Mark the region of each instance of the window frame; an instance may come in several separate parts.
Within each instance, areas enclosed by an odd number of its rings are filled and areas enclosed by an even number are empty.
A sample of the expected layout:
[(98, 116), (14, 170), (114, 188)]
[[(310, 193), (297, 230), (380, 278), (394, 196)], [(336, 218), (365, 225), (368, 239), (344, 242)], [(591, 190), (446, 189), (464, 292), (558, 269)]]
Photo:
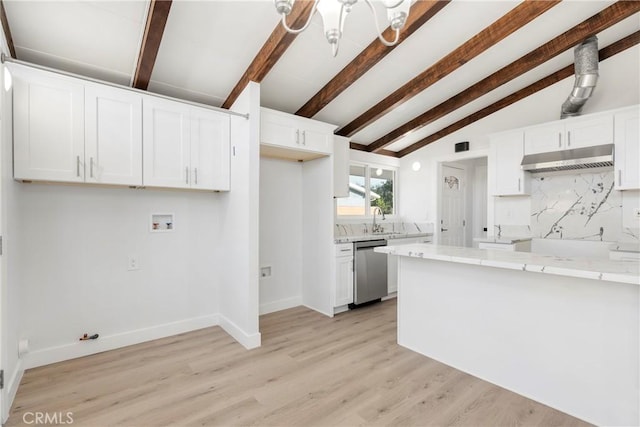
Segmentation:
[(373, 215), (367, 213), (368, 209), (366, 208), (371, 206), (371, 199), (370, 195), (371, 189), (371, 176), (372, 170), (381, 169), (391, 171), (393, 175), (393, 196), (392, 200), (393, 206), (393, 214), (385, 214), (385, 217), (389, 219), (395, 219), (398, 215), (398, 198), (397, 194), (398, 184), (398, 168), (393, 166), (381, 164), (355, 161), (349, 161), (349, 172), (352, 166), (365, 167), (365, 215), (342, 215), (338, 214), (338, 199), (335, 199), (334, 214), (337, 219), (369, 220), (373, 218)]

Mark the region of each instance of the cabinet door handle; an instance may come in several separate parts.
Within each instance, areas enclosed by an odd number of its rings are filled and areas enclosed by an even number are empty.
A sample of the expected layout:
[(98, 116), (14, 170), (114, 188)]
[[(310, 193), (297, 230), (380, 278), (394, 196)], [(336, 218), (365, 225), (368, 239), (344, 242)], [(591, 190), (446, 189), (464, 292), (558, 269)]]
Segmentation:
[(521, 178), (518, 178), (518, 190), (520, 193), (521, 189)]
[(441, 228), (441, 232), (444, 232), (449, 230), (445, 228)]
[(570, 147), (571, 143), (571, 134), (569, 130), (567, 134), (568, 138), (566, 139), (568, 139), (567, 146)]
[(618, 186), (622, 186), (622, 178), (621, 180), (622, 176), (621, 175), (622, 171), (620, 168), (618, 171)]
[(93, 178), (93, 157), (90, 157), (90, 177)]
[(198, 167), (194, 168), (194, 172), (195, 184), (198, 184), (198, 170), (197, 168)]
[(189, 167), (185, 167), (185, 183), (188, 184), (189, 182)]
[(558, 133), (558, 148), (561, 148), (562, 145), (561, 140), (561, 133)]
[(306, 145), (306, 131), (302, 131), (302, 144), (305, 145)]
[(76, 167), (77, 177), (80, 177), (80, 159), (78, 155), (76, 158)]
[(296, 129), (296, 144), (300, 144), (300, 133), (299, 129)]

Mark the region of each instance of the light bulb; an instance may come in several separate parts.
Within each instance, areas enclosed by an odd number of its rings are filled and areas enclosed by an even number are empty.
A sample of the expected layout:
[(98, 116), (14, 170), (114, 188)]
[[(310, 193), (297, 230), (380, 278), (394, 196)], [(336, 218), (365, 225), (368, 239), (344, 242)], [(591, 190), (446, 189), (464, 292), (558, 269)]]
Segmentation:
[(421, 169), (421, 163), (419, 161), (415, 161), (412, 165), (412, 170), (417, 172), (418, 171)]
[(376, 176), (381, 176), (383, 172), (382, 169), (379, 168), (375, 170), (377, 171), (375, 172)]

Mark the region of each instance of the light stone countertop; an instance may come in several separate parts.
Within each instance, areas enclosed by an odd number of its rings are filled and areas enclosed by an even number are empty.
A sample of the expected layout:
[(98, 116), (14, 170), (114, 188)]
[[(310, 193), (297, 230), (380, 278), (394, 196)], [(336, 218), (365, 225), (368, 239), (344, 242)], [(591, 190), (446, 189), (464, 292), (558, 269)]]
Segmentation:
[(532, 237), (503, 236), (499, 237), (495, 236), (488, 237), (479, 237), (472, 239), (476, 242), (485, 243), (511, 244), (513, 244), (525, 241), (529, 241), (532, 240)]
[(352, 236), (343, 236), (334, 238), (334, 243), (338, 244), (341, 243), (349, 243), (362, 241), (379, 240), (383, 239), (391, 242), (395, 239), (406, 238), (417, 238), (422, 237), (433, 236), (433, 233), (411, 233), (393, 232), (391, 233), (371, 233), (362, 235)]
[(627, 261), (616, 261), (604, 259), (594, 259), (575, 257), (562, 257), (524, 252), (515, 252), (447, 246), (442, 246), (431, 244), (406, 244), (408, 245), (375, 247), (375, 251), (394, 255), (461, 263), (558, 275), (640, 285), (640, 264), (637, 260)]

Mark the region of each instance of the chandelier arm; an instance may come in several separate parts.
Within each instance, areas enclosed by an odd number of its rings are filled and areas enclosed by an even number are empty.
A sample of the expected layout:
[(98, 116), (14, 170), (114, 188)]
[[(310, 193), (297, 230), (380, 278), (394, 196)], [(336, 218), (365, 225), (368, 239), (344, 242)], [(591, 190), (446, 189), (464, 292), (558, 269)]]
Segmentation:
[(293, 29), (288, 26), (286, 22), (286, 14), (282, 13), (282, 24), (286, 31), (293, 34), (297, 34), (302, 32), (308, 28), (315, 13), (319, 0), (315, 0), (307, 20), (305, 24), (301, 28), (297, 29)]
[(396, 45), (399, 39), (400, 29), (395, 29), (395, 36), (393, 41), (388, 41), (383, 37), (382, 32), (379, 27), (377, 13), (373, 5), (370, 0), (365, 0), (365, 2), (369, 7), (372, 13), (374, 22), (379, 40), (386, 46), (390, 47)]

